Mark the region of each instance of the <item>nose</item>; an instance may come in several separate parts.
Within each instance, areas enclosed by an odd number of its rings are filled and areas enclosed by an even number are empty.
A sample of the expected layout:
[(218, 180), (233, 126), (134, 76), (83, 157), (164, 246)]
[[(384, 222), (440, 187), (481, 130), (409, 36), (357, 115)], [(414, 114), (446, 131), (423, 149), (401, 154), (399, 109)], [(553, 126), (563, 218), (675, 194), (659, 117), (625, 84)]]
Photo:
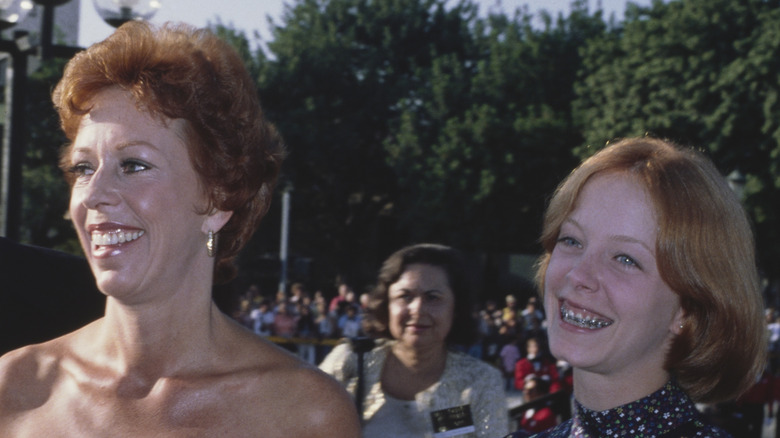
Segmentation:
[(595, 291), (598, 287), (598, 261), (592, 254), (584, 253), (571, 262), (572, 264), (566, 276), (576, 290)]
[(421, 312), (423, 300), (421, 296), (416, 296), (408, 305), (408, 310), (411, 315), (417, 315)]
[(104, 206), (115, 205), (118, 201), (119, 197), (117, 191), (118, 182), (116, 174), (101, 166), (89, 177), (89, 180), (81, 184), (77, 183), (74, 185), (73, 192), (74, 197), (78, 196), (82, 205), (88, 209), (99, 209)]

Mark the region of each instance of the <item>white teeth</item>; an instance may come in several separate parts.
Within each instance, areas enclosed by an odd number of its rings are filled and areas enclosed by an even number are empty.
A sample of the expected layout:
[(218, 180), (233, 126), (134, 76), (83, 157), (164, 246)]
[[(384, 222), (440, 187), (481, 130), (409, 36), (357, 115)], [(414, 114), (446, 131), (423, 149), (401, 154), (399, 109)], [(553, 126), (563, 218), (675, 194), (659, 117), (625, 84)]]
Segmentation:
[(579, 327), (594, 330), (606, 327), (613, 324), (613, 321), (602, 319), (589, 315), (584, 317), (580, 311), (576, 313), (572, 310), (567, 308), (565, 304), (562, 304), (560, 310), (561, 318), (566, 322)]
[(102, 232), (95, 231), (90, 234), (90, 238), (92, 243), (98, 246), (114, 245), (129, 242), (137, 239), (144, 234), (144, 230), (132, 231), (124, 231), (118, 230), (114, 231), (101, 233)]

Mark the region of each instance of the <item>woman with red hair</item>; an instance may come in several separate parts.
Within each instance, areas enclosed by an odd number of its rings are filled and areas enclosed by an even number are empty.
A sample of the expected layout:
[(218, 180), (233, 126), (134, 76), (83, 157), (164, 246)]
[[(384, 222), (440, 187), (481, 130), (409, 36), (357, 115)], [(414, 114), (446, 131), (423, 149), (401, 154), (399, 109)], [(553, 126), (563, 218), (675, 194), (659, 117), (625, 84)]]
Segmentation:
[(62, 153), (61, 165), (71, 186), (70, 215), (99, 288), (108, 297), (103, 318), (55, 340), (17, 350), (0, 359), (0, 429), (4, 436), (179, 436), (358, 437), (360, 433), (356, 413), (347, 393), (333, 380), (252, 333), (218, 310), (211, 297), (212, 284), (229, 280), (234, 272), (232, 261), (247, 242), (267, 210), (283, 156), (281, 139), (262, 113), (253, 82), (236, 51), (211, 33), (184, 25), (166, 25), (158, 29), (136, 21), (121, 26), (113, 35), (71, 59), (52, 96), (69, 143)]

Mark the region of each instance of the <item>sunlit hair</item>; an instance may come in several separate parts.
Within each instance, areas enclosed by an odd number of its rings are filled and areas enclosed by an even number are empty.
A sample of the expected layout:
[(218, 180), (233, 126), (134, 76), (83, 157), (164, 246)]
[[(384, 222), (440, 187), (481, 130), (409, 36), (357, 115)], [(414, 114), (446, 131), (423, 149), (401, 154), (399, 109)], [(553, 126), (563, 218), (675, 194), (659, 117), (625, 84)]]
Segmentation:
[(477, 339), (476, 327), (471, 315), (472, 305), (472, 281), (466, 261), (460, 251), (447, 246), (435, 244), (418, 244), (402, 248), (391, 255), (383, 264), (379, 272), (376, 285), (370, 294), (368, 311), (364, 318), (364, 329), (370, 336), (378, 338), (392, 338), (389, 329), (389, 290), (391, 285), (397, 282), (409, 265), (422, 264), (441, 268), (445, 273), (455, 300), (453, 322), (452, 327), (446, 338), (447, 344), (452, 345), (470, 346)]
[(575, 207), (579, 193), (592, 176), (609, 172), (629, 172), (643, 185), (656, 209), (659, 229), (656, 245), (656, 259), (661, 278), (678, 295), (685, 314), (684, 329), (673, 340), (665, 362), (666, 368), (696, 402), (714, 402), (734, 398), (748, 388), (765, 365), (765, 329), (751, 226), (739, 200), (712, 163), (699, 152), (653, 138), (633, 138), (623, 140), (607, 147), (585, 161), (559, 185), (546, 211), (541, 239), (544, 253), (539, 262), (536, 277), (540, 290), (544, 293), (544, 276), (562, 224)]
[[(67, 65), (63, 77), (52, 94), (66, 136), (71, 142), (75, 140), (82, 117), (90, 111), (92, 101), (98, 93), (112, 87), (117, 87), (130, 93), (136, 101), (139, 109), (163, 120), (181, 119), (191, 162), (207, 195), (209, 204), (203, 209), (202, 214), (215, 209), (234, 212), (229, 221), (219, 232), (215, 264), (215, 283), (227, 281), (235, 275), (234, 258), (250, 238), (262, 218), (268, 210), (284, 153), (282, 141), (275, 129), (264, 117), (253, 81), (240, 57), (232, 47), (207, 30), (194, 28), (184, 24), (167, 24), (158, 28), (142, 22), (133, 21), (125, 24), (107, 39), (76, 55)], [(65, 146), (61, 156), (61, 168), (68, 169), (71, 146)], [(66, 176), (72, 186), (73, 178)]]

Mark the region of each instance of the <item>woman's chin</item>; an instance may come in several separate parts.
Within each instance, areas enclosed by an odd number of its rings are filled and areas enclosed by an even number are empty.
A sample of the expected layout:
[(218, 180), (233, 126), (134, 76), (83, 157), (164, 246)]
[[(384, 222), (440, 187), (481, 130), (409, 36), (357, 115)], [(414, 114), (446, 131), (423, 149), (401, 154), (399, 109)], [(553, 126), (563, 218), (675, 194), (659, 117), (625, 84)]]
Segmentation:
[(397, 341), (410, 348), (421, 350), (432, 348), (440, 347), (444, 345), (444, 340), (437, 339), (427, 334), (426, 335), (414, 334), (406, 334)]

